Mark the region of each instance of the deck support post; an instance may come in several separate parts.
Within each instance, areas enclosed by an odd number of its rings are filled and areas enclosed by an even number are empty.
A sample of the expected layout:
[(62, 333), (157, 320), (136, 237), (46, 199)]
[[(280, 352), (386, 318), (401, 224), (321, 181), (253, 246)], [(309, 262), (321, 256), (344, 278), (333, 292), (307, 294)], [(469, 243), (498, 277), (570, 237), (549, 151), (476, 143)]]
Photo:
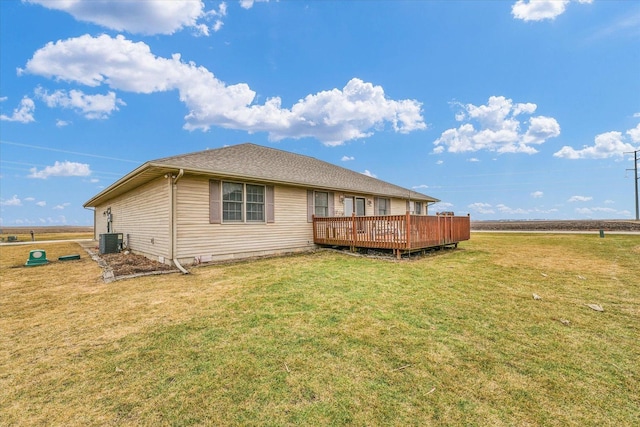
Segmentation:
[(356, 217), (355, 213), (352, 213), (352, 225), (351, 248), (351, 252), (355, 252), (357, 234), (357, 230), (356, 225), (357, 225), (356, 221)]
[(406, 225), (406, 249), (411, 249), (411, 215), (409, 211), (407, 211), (406, 214), (405, 227)]

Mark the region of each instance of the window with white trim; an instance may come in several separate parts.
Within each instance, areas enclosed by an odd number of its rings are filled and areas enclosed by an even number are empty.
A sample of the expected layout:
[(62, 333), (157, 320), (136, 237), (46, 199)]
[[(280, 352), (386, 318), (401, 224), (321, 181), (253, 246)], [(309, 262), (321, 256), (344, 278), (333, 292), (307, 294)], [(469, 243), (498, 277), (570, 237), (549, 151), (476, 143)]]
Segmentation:
[(383, 198), (379, 198), (376, 200), (377, 204), (377, 210), (376, 214), (379, 215), (389, 215), (390, 213), (390, 199)]
[(315, 192), (314, 196), (315, 216), (320, 217), (329, 217), (329, 192)]
[(243, 215), (243, 184), (227, 182), (223, 182), (223, 193), (222, 197), (223, 203), (223, 222), (241, 222), (244, 220)]
[(248, 184), (226, 182), (222, 182), (222, 216), (223, 222), (245, 222), (261, 222), (265, 222), (265, 186)]
[(246, 217), (248, 222), (263, 222), (265, 217), (265, 186), (246, 184)]
[(421, 215), (422, 213), (422, 202), (415, 202), (415, 214), (417, 215)]

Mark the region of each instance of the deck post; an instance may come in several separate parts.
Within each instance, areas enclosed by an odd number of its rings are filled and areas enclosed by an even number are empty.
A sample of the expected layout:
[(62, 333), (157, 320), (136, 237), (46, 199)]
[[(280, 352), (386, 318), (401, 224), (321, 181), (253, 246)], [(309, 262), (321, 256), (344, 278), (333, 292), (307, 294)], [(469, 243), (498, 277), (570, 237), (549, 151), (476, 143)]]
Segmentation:
[(315, 215), (312, 215), (313, 233), (314, 244), (317, 241), (318, 237), (317, 228), (317, 224), (315, 220)]
[(406, 214), (406, 219), (405, 223), (406, 229), (406, 249), (410, 249), (411, 247), (411, 215), (409, 211), (407, 211)]
[(357, 234), (356, 223), (356, 216), (355, 212), (353, 213), (352, 214), (352, 225), (351, 248), (351, 252), (355, 252)]

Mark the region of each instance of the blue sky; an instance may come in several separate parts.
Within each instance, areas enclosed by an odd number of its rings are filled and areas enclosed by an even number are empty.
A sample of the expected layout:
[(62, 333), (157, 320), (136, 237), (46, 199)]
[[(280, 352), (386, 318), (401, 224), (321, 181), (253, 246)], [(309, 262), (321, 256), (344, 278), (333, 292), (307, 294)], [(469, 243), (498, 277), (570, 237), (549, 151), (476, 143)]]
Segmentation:
[(444, 210), (471, 215), (473, 219), (635, 219), (634, 185), (632, 156), (622, 153), (640, 149), (640, 2), (610, 0), (468, 1), (156, 1), (4, 0), (0, 2), (0, 226), (91, 225), (93, 215), (81, 205), (98, 192), (147, 160), (245, 142), (251, 142), (316, 157), (442, 199), (430, 212)]

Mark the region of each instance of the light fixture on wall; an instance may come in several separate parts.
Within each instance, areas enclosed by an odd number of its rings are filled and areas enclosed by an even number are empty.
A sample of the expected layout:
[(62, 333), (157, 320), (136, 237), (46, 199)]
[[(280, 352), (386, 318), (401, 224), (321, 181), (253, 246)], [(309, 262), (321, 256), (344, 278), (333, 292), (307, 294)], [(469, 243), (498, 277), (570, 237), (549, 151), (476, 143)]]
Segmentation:
[(371, 199), (368, 199), (367, 202), (368, 206), (372, 206), (373, 203)]
[(339, 198), (340, 203), (344, 203), (344, 199), (345, 199), (344, 195), (340, 195)]

